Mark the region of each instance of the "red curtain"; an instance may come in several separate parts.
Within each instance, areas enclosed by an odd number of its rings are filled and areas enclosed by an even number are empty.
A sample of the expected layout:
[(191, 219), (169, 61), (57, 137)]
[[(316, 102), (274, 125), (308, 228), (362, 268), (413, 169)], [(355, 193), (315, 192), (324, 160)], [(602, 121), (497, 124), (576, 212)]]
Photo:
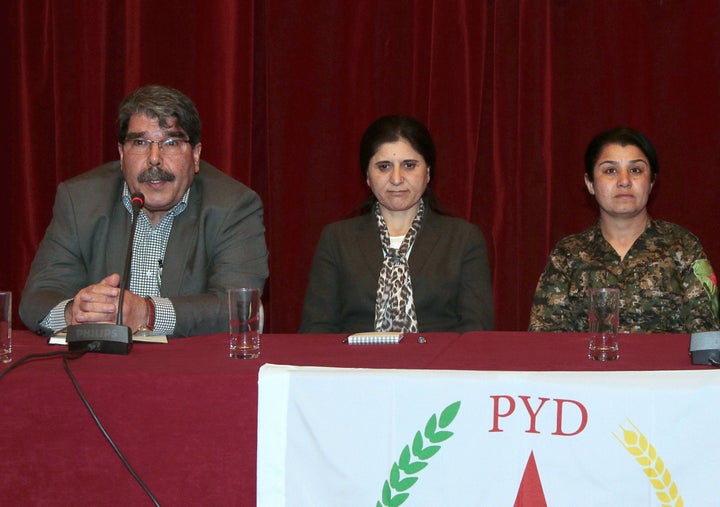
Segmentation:
[(642, 130), (655, 142), (662, 165), (650, 205), (651, 215), (686, 226), (701, 238), (713, 264), (720, 268), (720, 239), (716, 233), (716, 194), (720, 181), (717, 144), (720, 76), (720, 4), (714, 0), (596, 0), (523, 0), (498, 2), (471, 0), (354, 0), (207, 0), (196, 2), (126, 0), (122, 2), (14, 0), (0, 6), (1, 21), (7, 42), (1, 52), (10, 121), (3, 122), (2, 151), (7, 154), (5, 198), (0, 201), (5, 247), (1, 249), (0, 288), (14, 291), (17, 302), (36, 248), (51, 217), (51, 208), (57, 183), (117, 157), (115, 113), (120, 99), (142, 84), (157, 83), (177, 87), (194, 99), (203, 120), (203, 158), (257, 190), (265, 203), (271, 275), (266, 288), (267, 330), (293, 333), (298, 327), (311, 258), (322, 227), (351, 213), (368, 193), (356, 161), (359, 137), (374, 117), (390, 113), (413, 114), (427, 123), (437, 143), (438, 161), (433, 187), (446, 210), (480, 225), (490, 246), (498, 330), (525, 330), (535, 285), (552, 245), (560, 238), (590, 226), (598, 215), (595, 205), (584, 189), (582, 157), (588, 140), (599, 131), (622, 123)]

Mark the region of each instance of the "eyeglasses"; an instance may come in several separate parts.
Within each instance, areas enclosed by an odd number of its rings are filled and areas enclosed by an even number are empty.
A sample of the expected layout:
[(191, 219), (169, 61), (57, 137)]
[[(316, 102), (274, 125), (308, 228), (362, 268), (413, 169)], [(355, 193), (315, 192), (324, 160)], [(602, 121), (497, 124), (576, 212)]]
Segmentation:
[(154, 140), (139, 138), (126, 140), (124, 145), (130, 153), (137, 155), (147, 155), (151, 150), (152, 144), (157, 144), (159, 150), (168, 156), (178, 155), (186, 152), (189, 145), (190, 141), (186, 139), (176, 138), (166, 138), (158, 140)]

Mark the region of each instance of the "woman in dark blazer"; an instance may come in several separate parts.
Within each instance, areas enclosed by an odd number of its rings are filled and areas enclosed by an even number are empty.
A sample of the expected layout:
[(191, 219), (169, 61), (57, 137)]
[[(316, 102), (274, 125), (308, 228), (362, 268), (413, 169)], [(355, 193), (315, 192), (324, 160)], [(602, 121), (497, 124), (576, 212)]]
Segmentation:
[(360, 168), (372, 193), (359, 216), (328, 225), (323, 231), (315, 253), (305, 299), (300, 332), (325, 333), (348, 333), (370, 331), (427, 332), (488, 330), (493, 328), (493, 307), (490, 273), (485, 242), (480, 229), (466, 221), (440, 214), (429, 186), (435, 165), (435, 147), (427, 128), (416, 119), (406, 116), (384, 116), (372, 123), (363, 135), (360, 147)]

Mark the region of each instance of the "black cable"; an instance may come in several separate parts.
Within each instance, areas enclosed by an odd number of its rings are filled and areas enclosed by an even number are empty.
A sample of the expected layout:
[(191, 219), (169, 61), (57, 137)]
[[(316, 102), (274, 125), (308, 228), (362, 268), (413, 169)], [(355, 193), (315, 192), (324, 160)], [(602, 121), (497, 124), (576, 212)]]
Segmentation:
[(133, 469), (107, 432), (90, 405), (70, 369), (67, 361), (77, 359), (81, 357), (86, 353), (94, 349), (91, 345), (87, 349), (78, 351), (66, 351), (66, 350), (48, 353), (41, 353), (29, 354), (14, 362), (0, 373), (0, 379), (19, 366), (32, 359), (45, 358), (63, 356), (63, 365), (75, 388), (82, 401), (100, 430), (127, 469), (150, 498), (156, 506), (160, 506), (159, 502)]
[(49, 353), (41, 353), (29, 354), (15, 361), (3, 371), (0, 374), (0, 379), (17, 367), (32, 359), (53, 357), (56, 356), (62, 356), (73, 355), (79, 357), (85, 353), (85, 351), (77, 352), (69, 352), (64, 350), (62, 351), (53, 352)]
[(142, 480), (137, 474), (112, 439), (98, 418), (79, 386), (69, 367), (68, 359), (75, 359), (78, 357), (68, 357), (66, 355), (63, 359), (63, 365), (75, 388), (83, 403), (90, 413), (91, 416), (102, 433), (122, 462), (126, 468), (150, 498), (154, 504), (159, 507), (160, 505), (158, 501)]

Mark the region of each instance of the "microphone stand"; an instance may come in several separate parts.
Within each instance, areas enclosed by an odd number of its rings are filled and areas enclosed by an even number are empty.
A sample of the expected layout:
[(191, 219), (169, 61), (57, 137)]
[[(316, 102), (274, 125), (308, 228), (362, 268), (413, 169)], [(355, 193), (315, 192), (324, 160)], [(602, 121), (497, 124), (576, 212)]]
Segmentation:
[(129, 327), (122, 324), (122, 314), (125, 290), (129, 290), (129, 282), (135, 231), (139, 213), (144, 204), (144, 196), (139, 193), (134, 193), (131, 198), (133, 212), (128, 247), (125, 260), (123, 281), (118, 301), (118, 308), (116, 324), (100, 323), (77, 324), (68, 326), (66, 338), (69, 351), (81, 351), (128, 355), (132, 347), (132, 331)]

